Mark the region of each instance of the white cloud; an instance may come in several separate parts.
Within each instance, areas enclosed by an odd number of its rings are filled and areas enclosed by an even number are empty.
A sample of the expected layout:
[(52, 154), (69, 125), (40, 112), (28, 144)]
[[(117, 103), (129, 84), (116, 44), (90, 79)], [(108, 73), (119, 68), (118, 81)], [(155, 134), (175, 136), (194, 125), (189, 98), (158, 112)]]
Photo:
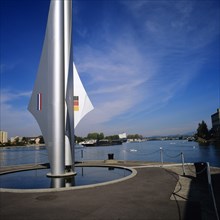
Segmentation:
[(0, 74), (3, 74), (8, 73), (8, 72), (13, 70), (17, 68), (17, 66), (22, 62), (19, 60), (15, 62), (6, 63), (8, 62), (6, 62), (0, 63)]
[[(157, 44), (162, 47), (181, 48), (185, 51), (186, 50), (193, 50), (198, 49), (205, 46), (211, 42), (219, 36), (219, 7), (213, 7), (214, 1), (144, 1), (122, 1), (125, 7), (137, 21), (139, 27), (145, 29), (145, 33)], [(145, 26), (144, 28), (143, 23)]]
[[(213, 8), (209, 10), (205, 8), (209, 3), (203, 5), (198, 9), (196, 2), (182, 1), (184, 2), (154, 1), (121, 1), (122, 5), (130, 14), (132, 22), (122, 21), (118, 26), (117, 32), (112, 33), (111, 25), (100, 25), (103, 29), (98, 30), (96, 41), (90, 41), (86, 44), (77, 45), (75, 52), (76, 59), (80, 75), (85, 79), (84, 83), (89, 95), (95, 106), (95, 110), (87, 116), (85, 120), (77, 129), (85, 133), (93, 127), (104, 128), (104, 123), (106, 130), (109, 124), (117, 123), (118, 118), (131, 121), (135, 121), (136, 116), (157, 110), (165, 106), (180, 92), (187, 87), (192, 80), (199, 74), (205, 63), (206, 51), (204, 48), (219, 35), (218, 20), (211, 17), (200, 16), (206, 12), (216, 16), (218, 11)], [(103, 42), (99, 46), (99, 40)], [(122, 125), (126, 125), (125, 120)], [(102, 37), (99, 36), (101, 32)]]
[(37, 135), (41, 134), (39, 128), (34, 119), (28, 111), (26, 105), (21, 104), (15, 105), (14, 102), (23, 103), (25, 99), (25, 103), (26, 102), (28, 97), (29, 99), (31, 92), (14, 92), (7, 90), (3, 90), (2, 92), (1, 90), (0, 109), (1, 113), (0, 115), (0, 119), (1, 123), (0, 124), (1, 130), (4, 130), (9, 132), (9, 136), (30, 136)]
[[(77, 128), (78, 132), (86, 133), (97, 129), (104, 132), (109, 131), (116, 125), (118, 130), (123, 131), (123, 126), (134, 131), (140, 124), (135, 124), (137, 117), (145, 119), (146, 115), (163, 108), (183, 90), (190, 84), (204, 66), (206, 60), (207, 46), (219, 37), (219, 9), (214, 7), (208, 7), (214, 2), (210, 1), (132, 1), (121, 1), (120, 10), (121, 14), (117, 18), (111, 17), (112, 8), (109, 8), (107, 20), (106, 13), (102, 13), (103, 19), (95, 21), (96, 25), (91, 27), (92, 21), (88, 21), (88, 14), (84, 14), (87, 9), (80, 1), (75, 1), (73, 9), (76, 18), (73, 27), (78, 36), (73, 40), (75, 61), (82, 81), (95, 107), (93, 111), (86, 116)], [(4, 90), (1, 95), (1, 127), (16, 131), (16, 125), (21, 125), (17, 131), (40, 132), (37, 124), (26, 108), (30, 92), (14, 92)], [(1, 64), (1, 71), (14, 67)], [(144, 122), (140, 127), (143, 131), (146, 126)], [(150, 123), (156, 123), (155, 117)], [(110, 4), (118, 4), (118, 1), (114, 2)]]
[(77, 48), (76, 53), (80, 61), (78, 66), (79, 73), (83, 78), (86, 74), (90, 81), (85, 81), (85, 87), (88, 86), (87, 90), (89, 95), (95, 106), (95, 110), (90, 114), (94, 123), (101, 123), (109, 121), (131, 109), (134, 105), (141, 101), (141, 97), (145, 95), (142, 92), (142, 86), (151, 76), (151, 72), (148, 70), (152, 64), (146, 65), (149, 61), (145, 61), (138, 50), (131, 41), (133, 39), (125, 44), (116, 43), (112, 45), (108, 45), (108, 48), (104, 50), (98, 50), (88, 46)]
[(30, 97), (31, 93), (31, 91), (26, 92), (22, 92), (14, 91), (14, 92), (7, 90), (2, 90), (1, 93), (1, 98), (0, 103), (3, 104), (7, 102), (12, 102), (17, 99), (24, 97)]

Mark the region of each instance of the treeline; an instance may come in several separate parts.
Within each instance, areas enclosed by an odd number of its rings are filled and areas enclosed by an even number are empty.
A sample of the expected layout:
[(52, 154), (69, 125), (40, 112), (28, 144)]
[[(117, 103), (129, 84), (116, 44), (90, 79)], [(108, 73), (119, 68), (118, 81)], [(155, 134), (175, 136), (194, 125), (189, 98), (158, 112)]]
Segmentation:
[(143, 136), (138, 134), (129, 134), (131, 135), (127, 135), (127, 139), (143, 139)]
[(110, 141), (114, 140), (118, 140), (119, 138), (119, 136), (117, 135), (105, 136), (104, 133), (100, 132), (102, 133), (93, 132), (95, 133), (87, 133), (89, 134), (85, 137), (83, 137), (75, 136), (75, 142), (79, 143), (80, 142), (87, 140), (97, 140), (97, 141), (101, 140), (106, 139)]
[[(119, 140), (119, 135), (115, 135), (105, 136), (104, 133), (100, 132), (102, 133), (93, 132), (95, 133), (87, 133), (89, 134), (85, 137), (83, 137), (75, 136), (75, 142), (79, 143), (80, 142), (87, 140), (92, 140), (90, 139), (97, 140), (101, 140), (106, 139), (110, 141), (115, 140)], [(129, 134), (131, 135), (127, 135), (127, 139), (143, 139), (143, 136), (138, 134)]]
[(197, 133), (195, 135), (195, 139), (202, 142), (209, 141), (219, 141), (220, 139), (220, 132), (217, 130), (211, 129), (209, 130), (207, 125), (203, 120), (202, 122), (198, 124)]
[(42, 135), (41, 135), (37, 137), (32, 138), (34, 137), (29, 138), (31, 137), (16, 137), (12, 140), (8, 140), (8, 142), (2, 143), (0, 141), (0, 146), (23, 146), (35, 144), (44, 144), (44, 140)]
[[(0, 146), (23, 146), (35, 144), (44, 144), (44, 140), (42, 135), (39, 136), (35, 138), (23, 137), (15, 137), (13, 141), (9, 140), (5, 143), (1, 143), (0, 141)], [(119, 135), (113, 135), (105, 136), (104, 133), (92, 132), (94, 133), (88, 133), (86, 137), (75, 136), (75, 142), (78, 143), (87, 140), (97, 140), (97, 141), (105, 139), (109, 141), (119, 140)], [(143, 136), (138, 134), (129, 134), (128, 136), (127, 134), (127, 139), (134, 139), (132, 140), (139, 139), (143, 139)]]

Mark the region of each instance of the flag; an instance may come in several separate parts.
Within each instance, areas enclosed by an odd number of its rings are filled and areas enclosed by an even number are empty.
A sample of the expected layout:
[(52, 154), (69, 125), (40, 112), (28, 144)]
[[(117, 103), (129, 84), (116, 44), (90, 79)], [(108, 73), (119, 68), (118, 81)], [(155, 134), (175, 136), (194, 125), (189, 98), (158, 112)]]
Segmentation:
[(38, 93), (37, 96), (37, 110), (40, 111), (42, 110), (42, 93)]
[(79, 111), (79, 96), (74, 96), (74, 111)]

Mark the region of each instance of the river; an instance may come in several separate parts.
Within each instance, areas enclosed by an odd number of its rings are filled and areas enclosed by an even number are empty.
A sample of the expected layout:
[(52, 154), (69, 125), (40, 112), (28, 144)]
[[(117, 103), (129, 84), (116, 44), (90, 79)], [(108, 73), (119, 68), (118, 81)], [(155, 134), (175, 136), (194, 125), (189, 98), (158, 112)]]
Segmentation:
[[(187, 163), (202, 162), (209, 162), (211, 166), (220, 167), (220, 146), (209, 144), (211, 145), (200, 145), (196, 142), (189, 142), (185, 140), (167, 140), (165, 141), (149, 141), (133, 143), (124, 143), (121, 145), (108, 146), (100, 147), (81, 147), (80, 145), (76, 145), (75, 153), (75, 157), (76, 161), (103, 160), (108, 159), (108, 154), (114, 154), (114, 159), (119, 160), (127, 160), (155, 162), (161, 162), (161, 153), (164, 162), (181, 162), (181, 152), (184, 157), (184, 161)], [(24, 147), (8, 147), (0, 148), (0, 166), (5, 166), (25, 164), (30, 164), (47, 163), (48, 161), (47, 151), (45, 147), (36, 146)]]

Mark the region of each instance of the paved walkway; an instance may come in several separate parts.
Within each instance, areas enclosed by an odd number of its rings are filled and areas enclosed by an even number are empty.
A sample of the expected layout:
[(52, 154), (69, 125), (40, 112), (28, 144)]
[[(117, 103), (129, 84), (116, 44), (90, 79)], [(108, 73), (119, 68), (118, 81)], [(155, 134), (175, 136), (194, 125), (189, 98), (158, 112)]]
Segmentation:
[[(30, 193), (18, 193), (0, 192), (0, 219), (20, 220), (35, 220), (63, 220), (67, 219), (82, 220), (140, 220), (148, 219), (151, 220), (162, 219), (166, 220), (179, 219), (204, 219), (201, 212), (202, 204), (197, 200), (188, 199), (189, 195), (182, 200), (178, 199), (170, 199), (179, 181), (178, 168), (177, 166), (175, 174), (171, 168), (152, 167), (144, 168), (136, 168), (137, 172), (136, 176), (123, 182), (119, 182), (114, 184), (83, 189), (58, 192)], [(215, 214), (211, 209), (209, 219), (215, 219)], [(188, 194), (191, 193), (189, 189)]]

